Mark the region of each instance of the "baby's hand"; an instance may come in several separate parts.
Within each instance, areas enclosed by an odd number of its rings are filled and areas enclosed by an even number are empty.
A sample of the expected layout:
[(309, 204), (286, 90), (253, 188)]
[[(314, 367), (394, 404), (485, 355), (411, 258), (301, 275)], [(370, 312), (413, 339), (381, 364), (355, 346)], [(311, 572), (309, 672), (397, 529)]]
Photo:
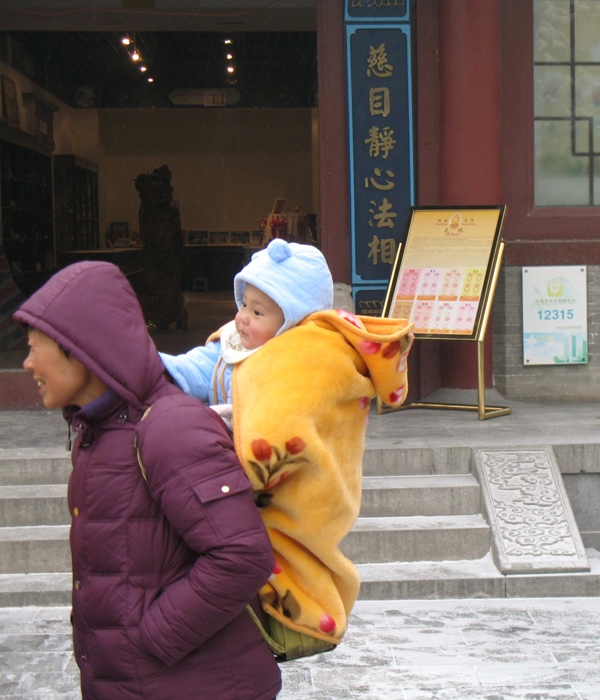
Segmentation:
[(232, 404), (224, 404), (220, 405), (211, 405), (210, 408), (216, 412), (220, 416), (227, 426), (230, 432), (233, 432), (233, 409)]

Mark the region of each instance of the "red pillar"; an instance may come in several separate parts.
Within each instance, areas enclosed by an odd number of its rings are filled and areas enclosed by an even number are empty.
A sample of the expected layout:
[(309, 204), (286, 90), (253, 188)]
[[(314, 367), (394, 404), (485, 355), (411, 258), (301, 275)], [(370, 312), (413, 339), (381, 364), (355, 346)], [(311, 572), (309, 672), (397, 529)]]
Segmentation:
[[(440, 101), (440, 204), (461, 206), (501, 204), (501, 126), (500, 101), (500, 0), (439, 0), (439, 79)], [(441, 344), (441, 387), (465, 389), (477, 387), (476, 343), (447, 341)], [(486, 386), (492, 386), (492, 329), (489, 325), (485, 345), (485, 370)]]
[(321, 237), (322, 252), (326, 258), (335, 282), (350, 283), (351, 262), (349, 176), (348, 151), (348, 122), (347, 118), (344, 8), (344, 0), (318, 0), (318, 21), (317, 44), (319, 75), (318, 84), (319, 110), (320, 201)]

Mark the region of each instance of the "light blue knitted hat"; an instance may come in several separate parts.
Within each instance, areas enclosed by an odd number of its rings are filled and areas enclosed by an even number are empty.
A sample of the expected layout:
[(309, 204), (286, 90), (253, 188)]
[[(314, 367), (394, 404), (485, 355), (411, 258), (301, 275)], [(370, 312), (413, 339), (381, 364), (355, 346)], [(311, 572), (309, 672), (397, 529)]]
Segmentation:
[(238, 309), (241, 305), (246, 284), (251, 284), (263, 292), (276, 302), (283, 312), (285, 320), (277, 335), (296, 325), (305, 317), (311, 313), (332, 308), (333, 300), (333, 284), (332, 277), (324, 257), (315, 246), (287, 242), (282, 239), (273, 239), (266, 248), (254, 254), (250, 262), (234, 277), (234, 294)]

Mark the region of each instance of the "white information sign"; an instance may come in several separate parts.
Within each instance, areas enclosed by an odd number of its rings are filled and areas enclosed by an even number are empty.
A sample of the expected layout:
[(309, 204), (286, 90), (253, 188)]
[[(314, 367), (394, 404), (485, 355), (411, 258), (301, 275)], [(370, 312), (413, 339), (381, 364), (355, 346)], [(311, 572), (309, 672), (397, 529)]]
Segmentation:
[(522, 269), (523, 289), (523, 345), (524, 365), (571, 364), (588, 363), (587, 314), (587, 275), (586, 266), (553, 266), (551, 267), (530, 267)]

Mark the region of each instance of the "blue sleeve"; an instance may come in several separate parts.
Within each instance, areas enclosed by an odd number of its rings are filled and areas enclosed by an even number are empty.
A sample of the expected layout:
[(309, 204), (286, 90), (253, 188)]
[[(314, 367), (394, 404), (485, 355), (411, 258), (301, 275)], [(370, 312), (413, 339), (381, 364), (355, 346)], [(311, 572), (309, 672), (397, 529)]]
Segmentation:
[(214, 372), (221, 353), (219, 341), (209, 343), (205, 346), (199, 346), (183, 354), (175, 356), (163, 353), (159, 353), (165, 367), (175, 382), (185, 393), (194, 397), (205, 403), (209, 403), (209, 399)]

